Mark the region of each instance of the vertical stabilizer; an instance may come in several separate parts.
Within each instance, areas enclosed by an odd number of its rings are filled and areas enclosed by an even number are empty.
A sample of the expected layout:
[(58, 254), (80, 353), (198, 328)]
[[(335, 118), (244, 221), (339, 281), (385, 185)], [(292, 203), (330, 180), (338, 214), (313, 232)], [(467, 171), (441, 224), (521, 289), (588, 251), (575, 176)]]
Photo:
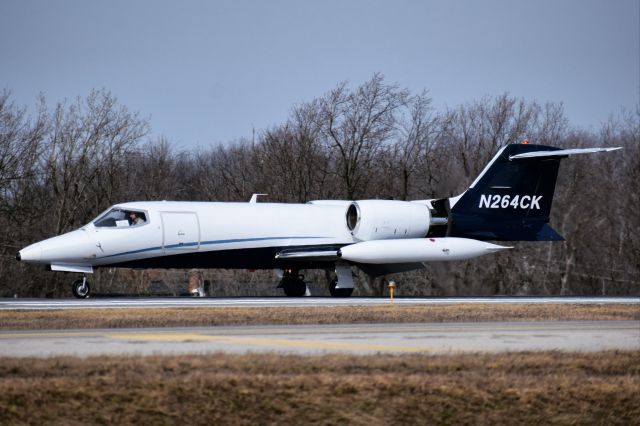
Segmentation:
[(562, 149), (543, 145), (513, 144), (501, 149), (467, 190), (461, 196), (450, 199), (451, 209), (448, 234), (452, 236), (488, 240), (519, 241), (553, 241), (564, 239), (548, 225), (558, 171), (561, 159), (571, 155), (613, 150), (618, 148)]

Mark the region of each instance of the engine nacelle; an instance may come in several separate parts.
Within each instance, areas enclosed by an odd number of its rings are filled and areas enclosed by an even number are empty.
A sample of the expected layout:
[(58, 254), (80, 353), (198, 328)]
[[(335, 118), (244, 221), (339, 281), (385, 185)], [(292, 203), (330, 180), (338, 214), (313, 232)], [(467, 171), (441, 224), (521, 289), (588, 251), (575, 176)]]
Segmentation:
[(387, 239), (421, 238), (426, 236), (429, 229), (430, 219), (430, 211), (426, 205), (403, 201), (383, 200), (365, 200), (352, 202), (346, 210), (346, 225), (353, 237), (360, 241)]

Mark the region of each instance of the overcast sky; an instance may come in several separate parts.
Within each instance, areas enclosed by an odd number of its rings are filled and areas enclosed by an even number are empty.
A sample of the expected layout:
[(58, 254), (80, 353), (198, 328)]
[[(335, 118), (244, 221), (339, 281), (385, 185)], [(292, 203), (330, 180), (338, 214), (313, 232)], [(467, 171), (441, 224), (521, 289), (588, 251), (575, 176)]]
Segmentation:
[(281, 0), (277, 1), (218, 0), (214, 1), (96, 1), (0, 0), (0, 88), (12, 90), (16, 103), (33, 105), (38, 92), (43, 92), (50, 103), (85, 95), (93, 88), (106, 88), (130, 109), (150, 118), (154, 135), (164, 135), (178, 147), (202, 146), (251, 136), (252, 128), (259, 130), (285, 121), (293, 105), (321, 96), (345, 79), (356, 86), (380, 71), (388, 81), (408, 88), (414, 93), (428, 89), (438, 110), (505, 92), (528, 100), (562, 102), (572, 125), (596, 128), (623, 107), (633, 109), (640, 101), (640, 0), (416, 1)]

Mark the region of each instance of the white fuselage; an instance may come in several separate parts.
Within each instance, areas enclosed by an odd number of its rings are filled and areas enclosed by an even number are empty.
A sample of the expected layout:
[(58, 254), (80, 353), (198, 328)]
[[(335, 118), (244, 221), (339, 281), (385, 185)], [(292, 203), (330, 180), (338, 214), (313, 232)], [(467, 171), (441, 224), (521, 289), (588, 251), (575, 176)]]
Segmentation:
[[(50, 264), (54, 270), (89, 272), (93, 267), (115, 265), (148, 259), (167, 258), (177, 255), (197, 255), (201, 258), (214, 256), (218, 252), (229, 254), (235, 252), (241, 257), (244, 250), (313, 246), (341, 246), (354, 243), (354, 239), (345, 224), (345, 205), (340, 203), (332, 205), (261, 203), (194, 202), (136, 202), (120, 204), (113, 207), (144, 212), (146, 217), (145, 224), (130, 227), (127, 223), (111, 227), (99, 227), (93, 222), (75, 231), (31, 245), (20, 252), (22, 260)], [(241, 264), (245, 267), (252, 268), (249, 256)]]

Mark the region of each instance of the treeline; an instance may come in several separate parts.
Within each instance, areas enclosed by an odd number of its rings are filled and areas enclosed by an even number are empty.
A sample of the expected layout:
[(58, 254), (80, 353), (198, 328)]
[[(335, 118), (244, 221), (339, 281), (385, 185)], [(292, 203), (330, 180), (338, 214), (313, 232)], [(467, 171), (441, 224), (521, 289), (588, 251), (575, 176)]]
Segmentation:
[[(87, 97), (50, 105), (42, 97), (32, 112), (14, 102), (6, 89), (0, 96), (0, 296), (68, 295), (71, 277), (15, 262), (15, 251), (31, 243), (84, 225), (113, 203), (137, 200), (247, 201), (254, 192), (270, 194), (263, 200), (279, 202), (304, 202), (315, 199), (424, 199), (457, 195), (463, 191), (502, 145), (523, 141), (565, 147), (622, 146), (625, 150), (607, 154), (580, 156), (562, 162), (551, 224), (568, 241), (561, 243), (517, 243), (511, 252), (466, 262), (432, 264), (423, 270), (395, 276), (399, 294), (442, 295), (487, 294), (640, 294), (640, 111), (624, 113), (596, 129), (573, 129), (559, 104), (541, 104), (504, 95), (483, 99), (442, 111), (435, 110), (427, 92), (414, 94), (376, 74), (357, 88), (342, 82), (325, 95), (293, 107), (287, 121), (260, 131), (253, 137), (210, 147), (179, 151), (165, 138), (153, 138), (148, 121), (117, 102), (108, 91), (92, 91)], [(186, 282), (184, 273), (100, 270), (94, 278), (102, 291), (147, 291), (150, 284)], [(204, 278), (212, 282), (217, 294), (256, 294), (255, 275), (203, 270)], [(380, 282), (373, 283), (360, 276), (355, 293), (374, 294), (383, 291)], [(259, 282), (272, 280), (268, 274), (260, 274)]]

